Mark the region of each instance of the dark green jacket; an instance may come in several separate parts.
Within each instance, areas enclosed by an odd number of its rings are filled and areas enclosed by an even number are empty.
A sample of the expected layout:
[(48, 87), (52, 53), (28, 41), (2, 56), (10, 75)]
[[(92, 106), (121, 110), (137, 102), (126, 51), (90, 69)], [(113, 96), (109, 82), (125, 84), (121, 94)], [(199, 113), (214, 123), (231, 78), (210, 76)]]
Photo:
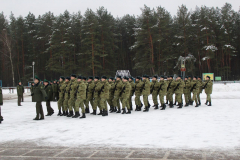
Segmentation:
[(53, 99), (53, 92), (52, 87), (49, 83), (48, 85), (44, 86), (44, 88), (48, 98), (46, 101), (52, 101)]
[(0, 86), (0, 105), (3, 105), (3, 101), (2, 88)]
[(19, 96), (23, 96), (24, 91), (24, 87), (21, 85), (17, 85), (17, 95)]
[(199, 84), (199, 89), (198, 93), (202, 93), (203, 88), (203, 84), (202, 80), (198, 80), (198, 81), (200, 85)]
[(58, 91), (58, 84), (57, 83), (53, 83), (52, 85), (53, 93), (57, 93)]
[(48, 96), (47, 95), (45, 91), (44, 86), (39, 83), (37, 84), (35, 84), (33, 88), (33, 102), (41, 102), (46, 100), (44, 99)]

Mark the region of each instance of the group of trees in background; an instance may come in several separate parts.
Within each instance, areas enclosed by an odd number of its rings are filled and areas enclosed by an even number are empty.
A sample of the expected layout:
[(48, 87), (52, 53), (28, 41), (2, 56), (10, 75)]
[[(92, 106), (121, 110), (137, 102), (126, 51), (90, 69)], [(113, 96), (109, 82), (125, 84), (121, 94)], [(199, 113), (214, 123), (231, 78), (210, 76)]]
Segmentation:
[(3, 82), (3, 86), (15, 86), (19, 79), (25, 82), (32, 81), (32, 62), (35, 61), (35, 74), (44, 79), (52, 80), (61, 76), (68, 76), (73, 73), (86, 76), (115, 76), (116, 70), (130, 70), (131, 75), (134, 76), (145, 74), (152, 75), (171, 75), (180, 73), (180, 65), (179, 60), (184, 57), (186, 61), (186, 75), (195, 75), (199, 76), (203, 73), (213, 73), (217, 76), (222, 76), (222, 80), (231, 80), (240, 78), (239, 62), (240, 44), (240, 12), (235, 12), (232, 8), (231, 4), (226, 3), (222, 8), (217, 8), (202, 6), (190, 12), (184, 4), (178, 8), (177, 15), (173, 16), (166, 10), (162, 7), (157, 7), (152, 9), (146, 6), (141, 8), (142, 14), (136, 17), (131, 15), (127, 15), (115, 18), (103, 6), (95, 11), (88, 9), (82, 16), (81, 12), (71, 14), (67, 11), (59, 15), (55, 15), (50, 12), (44, 14), (37, 17), (34, 14), (30, 13), (25, 17), (20, 16), (16, 18), (12, 12), (9, 18), (0, 13), (0, 78)]

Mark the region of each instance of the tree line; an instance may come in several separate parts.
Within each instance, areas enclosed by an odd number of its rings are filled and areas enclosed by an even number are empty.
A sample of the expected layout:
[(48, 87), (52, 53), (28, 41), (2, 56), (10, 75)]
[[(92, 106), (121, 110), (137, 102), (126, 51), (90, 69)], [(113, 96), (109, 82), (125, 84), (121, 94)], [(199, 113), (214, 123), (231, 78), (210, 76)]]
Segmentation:
[(95, 11), (88, 8), (84, 14), (80, 12), (70, 14), (67, 10), (59, 15), (55, 15), (51, 12), (36, 16), (30, 12), (26, 17), (15, 17), (13, 13), (7, 18), (2, 11), (0, 15), (0, 80), (2, 80), (4, 86), (15, 86), (20, 79), (25, 83), (32, 80), (33, 75), (32, 62), (35, 61), (35, 74), (40, 77), (52, 80), (61, 76), (68, 76), (73, 73), (80, 75), (90, 76), (115, 76), (116, 70), (130, 70), (131, 76), (136, 76), (145, 74), (152, 75), (166, 75), (180, 74), (181, 59), (186, 60), (186, 75), (195, 76), (199, 76), (203, 73), (213, 73), (217, 76), (221, 76), (223, 80), (236, 80), (240, 78), (239, 62), (240, 42), (240, 13), (233, 10), (231, 4), (227, 3), (222, 8), (206, 7), (207, 6), (197, 7), (193, 11), (189, 11), (185, 5), (179, 7), (176, 15), (172, 16), (165, 8), (161, 7), (150, 8), (146, 5), (141, 8), (142, 13), (138, 16), (130, 15), (115, 18), (106, 8), (100, 7)]

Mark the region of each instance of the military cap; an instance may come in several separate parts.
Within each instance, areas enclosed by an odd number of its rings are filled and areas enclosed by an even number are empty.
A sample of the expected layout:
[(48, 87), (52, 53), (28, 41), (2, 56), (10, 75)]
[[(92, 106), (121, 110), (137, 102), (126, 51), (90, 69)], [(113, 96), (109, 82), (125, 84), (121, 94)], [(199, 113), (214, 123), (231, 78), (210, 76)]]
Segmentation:
[(173, 78), (172, 74), (171, 76), (170, 74), (169, 78)]
[(203, 77), (199, 76), (197, 77), (201, 79)]
[(50, 82), (46, 79), (44, 79), (44, 82), (48, 82), (48, 83)]
[(210, 76), (208, 76), (206, 77), (210, 79)]
[(111, 77), (108, 79), (115, 80), (113, 79), (115, 78)]
[(116, 75), (118, 76), (116, 77), (121, 79), (122, 77), (120, 75)]
[(131, 76), (129, 76), (129, 79), (135, 79)]
[(163, 76), (163, 75), (159, 77), (161, 78), (166, 78)]
[(188, 76), (184, 77), (187, 78), (188, 78)]
[(143, 75), (142, 77), (148, 78), (148, 75)]
[(61, 76), (60, 75), (60, 79), (65, 80), (65, 77)]
[(19, 84), (21, 81), (22, 80), (19, 80)]
[(89, 76), (88, 79), (92, 79), (93, 81), (93, 77), (91, 76)]
[(40, 78), (39, 79), (36, 75), (35, 78), (36, 79), (40, 81), (41, 81)]
[(82, 79), (82, 76), (78, 76), (77, 79)]
[(70, 80), (70, 77), (66, 77), (66, 79)]
[(86, 80), (87, 78), (86, 77), (82, 77), (82, 79)]
[(130, 79), (126, 76), (125, 76), (122, 78), (128, 80)]
[(94, 79), (99, 79), (97, 80), (101, 79), (97, 76), (96, 75)]
[(188, 78), (193, 78), (190, 76), (188, 76)]
[(103, 79), (107, 79), (107, 77), (105, 76), (100, 77)]
[(197, 79), (199, 77), (195, 76), (193, 77)]
[(181, 74), (180, 76), (179, 74), (178, 77), (182, 78)]
[(152, 76), (157, 79), (158, 79), (158, 76), (156, 75)]
[(76, 74), (72, 74), (71, 77), (75, 77), (76, 78), (77, 77)]
[(142, 77), (138, 76), (135, 78), (140, 80), (141, 78)]

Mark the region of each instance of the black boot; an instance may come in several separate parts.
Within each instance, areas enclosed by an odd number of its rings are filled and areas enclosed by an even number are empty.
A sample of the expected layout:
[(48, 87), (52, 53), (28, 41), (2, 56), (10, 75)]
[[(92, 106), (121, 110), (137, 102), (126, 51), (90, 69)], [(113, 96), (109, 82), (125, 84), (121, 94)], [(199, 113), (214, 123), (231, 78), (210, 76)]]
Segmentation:
[(121, 113), (121, 109), (118, 109), (116, 113)]
[(188, 107), (190, 105), (187, 103), (186, 102), (185, 107)]
[(112, 107), (112, 111), (111, 109), (110, 113), (116, 112), (116, 107)]
[(110, 111), (109, 109), (110, 112), (114, 110), (114, 107), (112, 106), (110, 106)]
[(208, 105), (208, 99), (205, 104), (206, 105)]
[(175, 103), (172, 105), (176, 105), (176, 100)]
[(84, 112), (80, 118), (81, 119), (86, 118), (86, 116)]
[(182, 103), (179, 103), (179, 105), (178, 109), (181, 109), (182, 107)]
[(168, 100), (167, 100), (165, 104), (168, 104)]
[(104, 109), (103, 112), (102, 116), (108, 116), (108, 111)]
[(133, 109), (131, 105), (130, 108), (131, 112)]
[(100, 112), (98, 115), (102, 115), (103, 113), (103, 111), (101, 109)]
[(66, 114), (64, 110), (63, 113), (59, 116), (64, 116)]
[(159, 110), (165, 110), (166, 106), (166, 104), (164, 104), (162, 108), (162, 109)]
[(67, 116), (68, 115), (68, 111), (66, 111), (64, 116)]
[(193, 101), (190, 101), (190, 105), (193, 105)]
[(173, 103), (174, 102), (170, 102), (170, 106), (169, 104), (170, 108), (174, 108)]
[(195, 107), (199, 107), (198, 103), (197, 102)]
[(68, 117), (72, 117), (73, 115), (73, 111), (70, 111), (68, 115), (66, 116)]
[(126, 114), (126, 108), (124, 108), (122, 114)]
[(157, 110), (155, 109), (159, 109), (158, 105), (153, 105), (156, 107), (153, 109)]
[(94, 111), (90, 114), (95, 115), (96, 115), (96, 110), (93, 110)]
[(71, 118), (78, 118), (80, 115), (79, 111), (77, 112), (75, 112), (75, 115)]
[(44, 116), (51, 116), (51, 114), (49, 113), (46, 115)]
[(208, 106), (212, 106), (210, 101)]
[(135, 110), (136, 111), (138, 111), (139, 106), (137, 104)]
[(148, 112), (149, 110), (149, 108), (147, 107), (144, 108), (146, 109), (142, 112)]
[(61, 110), (59, 110), (59, 114), (58, 112), (57, 116), (61, 116), (62, 112), (61, 114)]
[(89, 108), (86, 108), (85, 111), (85, 113), (90, 113)]
[(131, 114), (131, 110), (132, 109), (128, 110), (129, 111), (125, 114)]
[(201, 105), (201, 101), (199, 101), (198, 105), (200, 106)]
[(148, 108), (150, 108), (150, 104), (148, 102)]

